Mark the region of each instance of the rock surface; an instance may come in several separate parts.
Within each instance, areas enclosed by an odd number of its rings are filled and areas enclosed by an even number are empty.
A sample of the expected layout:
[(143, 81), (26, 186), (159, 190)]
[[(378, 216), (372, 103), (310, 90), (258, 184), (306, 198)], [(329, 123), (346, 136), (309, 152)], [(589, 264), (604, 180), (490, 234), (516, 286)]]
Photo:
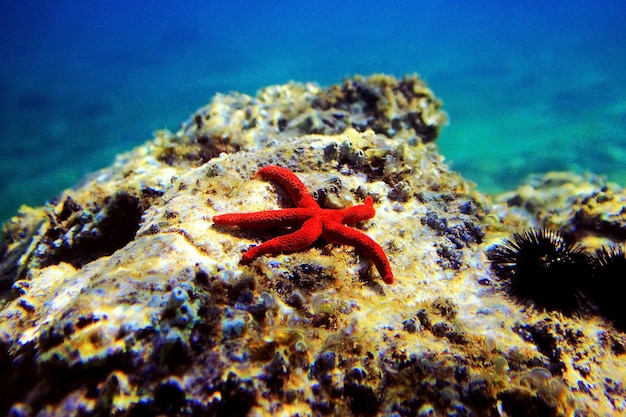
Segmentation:
[[(118, 158), (112, 166), (94, 174), (44, 207), (24, 209), (4, 225), (0, 259), (0, 413), (18, 416), (115, 415), (256, 415), (533, 416), (614, 415), (625, 412), (626, 336), (602, 316), (568, 317), (556, 311), (538, 311), (504, 296), (485, 256), (486, 250), (514, 231), (533, 226), (559, 228), (594, 246), (624, 240), (623, 189), (600, 179), (553, 173), (535, 179), (493, 202), (445, 164), (434, 142), (446, 118), (432, 92), (416, 75), (400, 79), (379, 75), (366, 78), (357, 77), (328, 88), (295, 83), (263, 89), (254, 97), (239, 94), (219, 95), (193, 115), (176, 134), (160, 130), (150, 142)], [(275, 237), (281, 231), (228, 229), (211, 224), (215, 214), (277, 209), (292, 204), (282, 187), (252, 177), (264, 165), (280, 165), (294, 171), (325, 208), (341, 208), (361, 203), (368, 194), (375, 199), (376, 217), (355, 226), (385, 248), (397, 281), (386, 286), (364, 252), (322, 241), (300, 252), (256, 258), (249, 266), (239, 265), (241, 254), (251, 246)]]

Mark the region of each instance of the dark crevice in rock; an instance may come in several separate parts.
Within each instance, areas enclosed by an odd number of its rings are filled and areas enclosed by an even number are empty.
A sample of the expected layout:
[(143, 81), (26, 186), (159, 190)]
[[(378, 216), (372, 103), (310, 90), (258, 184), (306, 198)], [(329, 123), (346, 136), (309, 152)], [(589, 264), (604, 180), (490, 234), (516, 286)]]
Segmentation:
[(79, 205), (69, 197), (63, 202), (64, 206), (59, 215), (54, 218), (55, 227), (50, 228), (46, 236), (49, 247), (41, 261), (42, 266), (52, 265), (61, 262), (67, 262), (78, 268), (93, 260), (110, 255), (134, 239), (135, 234), (139, 228), (143, 209), (138, 198), (127, 193), (121, 192), (107, 200), (101, 210), (96, 210), (92, 213)]

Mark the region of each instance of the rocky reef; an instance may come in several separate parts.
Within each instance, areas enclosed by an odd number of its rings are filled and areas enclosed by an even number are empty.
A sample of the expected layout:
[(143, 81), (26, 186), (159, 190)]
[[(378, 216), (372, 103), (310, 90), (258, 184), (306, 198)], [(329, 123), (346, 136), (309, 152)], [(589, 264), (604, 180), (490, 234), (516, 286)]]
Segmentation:
[[(184, 122), (179, 132), (159, 131), (151, 141), (119, 157), (112, 166), (96, 173), (40, 208), (24, 208), (4, 225), (0, 254), (0, 412), (13, 416), (249, 416), (272, 415), (295, 416), (608, 416), (626, 412), (626, 336), (612, 321), (592, 311), (584, 317), (537, 309), (508, 297), (501, 289), (486, 254), (489, 248), (514, 232), (530, 227), (557, 228), (594, 248), (624, 240), (623, 189), (598, 178), (551, 172), (493, 200), (447, 166), (434, 141), (446, 120), (440, 102), (418, 77), (375, 76), (351, 78), (331, 87), (294, 83), (264, 88), (254, 97), (242, 94), (219, 95)], [(372, 196), (377, 215), (354, 226), (383, 246), (396, 280), (386, 286), (365, 252), (320, 240), (305, 250), (254, 259), (248, 266), (239, 264), (243, 252), (285, 231), (223, 228), (212, 223), (214, 215), (286, 208), (292, 203), (284, 187), (253, 177), (259, 168), (274, 164), (293, 170), (324, 209), (348, 208)]]

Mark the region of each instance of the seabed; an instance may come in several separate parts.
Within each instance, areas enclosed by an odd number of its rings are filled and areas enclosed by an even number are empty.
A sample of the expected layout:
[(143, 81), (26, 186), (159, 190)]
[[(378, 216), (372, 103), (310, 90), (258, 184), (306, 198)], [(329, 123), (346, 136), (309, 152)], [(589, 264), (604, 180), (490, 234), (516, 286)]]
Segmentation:
[[(41, 208), (25, 207), (4, 225), (0, 254), (0, 414), (19, 416), (117, 415), (246, 416), (386, 415), (393, 416), (611, 416), (625, 413), (626, 335), (606, 318), (593, 314), (572, 317), (522, 304), (503, 293), (485, 252), (514, 232), (533, 227), (566, 230), (592, 250), (623, 236), (625, 192), (598, 176), (557, 173), (538, 175), (511, 192), (492, 199), (447, 166), (435, 143), (446, 117), (437, 98), (419, 77), (370, 76), (350, 78), (329, 88), (295, 83), (264, 88), (254, 97), (242, 94), (219, 95), (184, 122), (179, 132), (159, 131), (148, 143), (119, 156), (111, 167), (98, 171)], [(354, 227), (382, 245), (394, 271), (395, 283), (386, 286), (365, 252), (321, 240), (302, 251), (256, 258), (250, 265), (240, 265), (242, 252), (286, 231), (233, 229), (213, 225), (213, 215), (290, 207), (291, 202), (283, 187), (253, 177), (259, 168), (276, 164), (294, 172), (325, 208), (346, 208), (373, 196), (376, 216)]]

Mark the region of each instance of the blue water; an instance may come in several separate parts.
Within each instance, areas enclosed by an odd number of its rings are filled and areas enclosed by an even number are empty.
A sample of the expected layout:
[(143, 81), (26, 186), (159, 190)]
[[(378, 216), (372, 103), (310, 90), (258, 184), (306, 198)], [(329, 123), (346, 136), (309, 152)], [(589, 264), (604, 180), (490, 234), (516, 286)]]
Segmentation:
[(116, 154), (145, 142), (157, 128), (177, 130), (181, 122), (218, 92), (239, 91), (252, 94), (263, 86), (297, 80), (329, 85), (355, 73), (419, 73), (443, 101), (451, 119), (437, 143), (450, 164), (486, 192), (495, 193), (514, 187), (529, 173), (551, 170), (593, 171), (626, 185), (626, 3), (617, 0), (550, 2), (536, 0), (511, 2), (491, 1), (336, 1), (317, 2), (273, 1), (92, 1), (0, 0), (0, 221), (12, 216), (21, 204), (39, 205), (90, 172), (110, 164)]

